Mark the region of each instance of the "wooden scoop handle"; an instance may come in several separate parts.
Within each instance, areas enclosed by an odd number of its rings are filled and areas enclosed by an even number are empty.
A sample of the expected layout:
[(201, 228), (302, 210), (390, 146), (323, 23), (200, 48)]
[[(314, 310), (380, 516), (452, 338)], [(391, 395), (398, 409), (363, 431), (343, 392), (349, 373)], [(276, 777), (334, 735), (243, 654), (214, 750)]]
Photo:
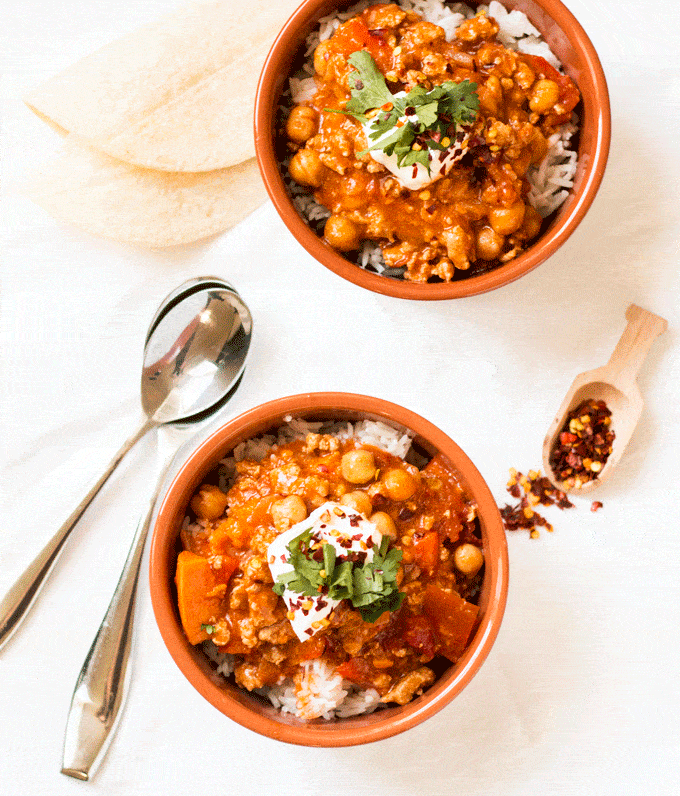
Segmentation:
[(607, 366), (610, 370), (612, 382), (628, 383), (634, 382), (654, 340), (667, 329), (667, 321), (660, 317), (634, 304), (630, 304), (626, 312), (626, 317), (628, 324), (615, 348)]

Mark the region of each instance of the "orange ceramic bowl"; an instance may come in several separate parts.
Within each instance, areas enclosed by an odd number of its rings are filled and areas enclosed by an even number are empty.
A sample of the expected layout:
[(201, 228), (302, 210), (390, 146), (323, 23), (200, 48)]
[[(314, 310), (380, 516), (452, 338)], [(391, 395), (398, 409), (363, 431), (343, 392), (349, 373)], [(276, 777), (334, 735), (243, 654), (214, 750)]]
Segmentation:
[(325, 243), (307, 224), (294, 205), (285, 187), (275, 150), (275, 123), (277, 110), (290, 73), (299, 67), (304, 40), (324, 15), (347, 8), (355, 3), (348, 0), (304, 0), (286, 24), (273, 45), (262, 71), (255, 106), (255, 146), (260, 168), (269, 196), (287, 227), (306, 250), (322, 264), (342, 277), (372, 291), (400, 298), (427, 300), (461, 298), (492, 290), (514, 281), (534, 269), (554, 253), (574, 231), (592, 203), (604, 174), (610, 143), (610, 107), (605, 75), (592, 43), (570, 11), (558, 0), (502, 0), (506, 8), (523, 11), (542, 35), (580, 90), (582, 99), (576, 110), (580, 118), (578, 140), (578, 167), (571, 194), (550, 219), (539, 237), (526, 251), (508, 263), (488, 272), (450, 283), (419, 284), (382, 276), (365, 270)]
[[(478, 471), (462, 450), (443, 432), (415, 413), (383, 400), (354, 394), (336, 393), (311, 393), (282, 398), (262, 405), (229, 421), (202, 444), (183, 465), (164, 498), (156, 520), (150, 554), (150, 583), (153, 606), (159, 629), (171, 655), (188, 680), (212, 705), (239, 724), (263, 735), (290, 743), (311, 746), (346, 746), (376, 741), (407, 730), (435, 713), (452, 700), (469, 683), (489, 653), (499, 630), (505, 606), (508, 584), (508, 559), (504, 528), (492, 494)], [(413, 433), (415, 444), (430, 456), (439, 453), (449, 459), (460, 475), (464, 486), (478, 503), (485, 564), (485, 573), (479, 601), (481, 622), (462, 658), (448, 667), (428, 690), (405, 706), (387, 707), (369, 715), (327, 721), (322, 719), (306, 722), (279, 712), (267, 701), (238, 687), (215, 674), (212, 666), (200, 648), (193, 647), (185, 637), (178, 614), (174, 577), (177, 557), (180, 550), (179, 531), (191, 497), (209, 471), (239, 443), (282, 425), (287, 415), (313, 420), (379, 420)]]

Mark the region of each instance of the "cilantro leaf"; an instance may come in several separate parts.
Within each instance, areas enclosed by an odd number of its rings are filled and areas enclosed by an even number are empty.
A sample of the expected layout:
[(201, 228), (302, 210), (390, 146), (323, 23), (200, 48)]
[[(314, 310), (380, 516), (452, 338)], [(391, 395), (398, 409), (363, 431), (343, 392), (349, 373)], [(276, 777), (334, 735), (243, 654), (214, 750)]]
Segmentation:
[(376, 63), (368, 52), (361, 50), (351, 54), (347, 62), (357, 70), (349, 75), (352, 97), (345, 107), (345, 111), (351, 114), (355, 113), (364, 114), (367, 110), (380, 107), (393, 101), (393, 96), (389, 90), (384, 77), (377, 67)]
[(208, 624), (201, 624), (201, 630), (205, 631), (208, 635), (212, 635), (215, 631), (216, 629), (214, 625)]
[(439, 103), (436, 101), (431, 101), (417, 107), (418, 122), (426, 127), (430, 127), (437, 121), (439, 113)]

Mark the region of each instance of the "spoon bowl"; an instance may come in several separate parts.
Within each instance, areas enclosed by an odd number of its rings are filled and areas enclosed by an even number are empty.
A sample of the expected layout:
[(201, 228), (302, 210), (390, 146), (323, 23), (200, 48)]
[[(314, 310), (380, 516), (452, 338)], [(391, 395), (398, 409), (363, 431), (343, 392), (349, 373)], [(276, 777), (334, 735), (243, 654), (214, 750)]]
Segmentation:
[[(667, 329), (666, 320), (632, 303), (626, 311), (627, 325), (608, 363), (602, 367), (579, 374), (571, 385), (545, 437), (543, 445), (543, 469), (552, 484), (562, 491), (577, 494), (586, 494), (594, 490), (609, 478), (621, 458), (641, 416), (644, 404), (636, 379), (653, 341)], [(550, 456), (571, 412), (587, 400), (603, 400), (611, 412), (611, 426), (615, 434), (611, 452), (603, 468), (596, 478), (577, 487), (569, 487), (557, 477), (550, 463)]]
[(142, 405), (145, 414), (158, 423), (175, 422), (203, 412), (220, 400), (242, 373), (252, 334), (252, 320), (246, 306), (233, 289), (208, 283), (191, 287), (187, 292), (176, 297), (174, 292), (168, 297), (173, 302), (167, 311), (154, 319), (147, 336), (141, 383)]

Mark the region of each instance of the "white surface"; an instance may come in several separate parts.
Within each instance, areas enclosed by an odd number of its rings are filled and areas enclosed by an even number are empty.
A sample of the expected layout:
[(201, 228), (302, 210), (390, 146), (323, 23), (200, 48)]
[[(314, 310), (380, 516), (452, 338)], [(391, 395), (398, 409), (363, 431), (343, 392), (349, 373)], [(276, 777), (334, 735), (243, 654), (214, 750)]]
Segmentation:
[[(656, 342), (639, 378), (647, 409), (618, 473), (597, 493), (605, 508), (593, 514), (586, 499), (570, 512), (545, 510), (556, 531), (531, 541), (524, 533), (509, 536), (511, 583), (503, 629), (485, 665), (466, 691), (438, 715), (401, 736), (362, 748), (310, 750), (263, 739), (224, 718), (190, 687), (171, 660), (155, 627), (144, 575), (138, 609), (133, 683), (121, 727), (94, 782), (81, 784), (59, 774), (63, 729), (75, 679), (106, 607), (158, 466), (152, 438), (137, 448), (81, 523), (35, 609), (0, 657), (0, 793), (4, 796), (43, 794), (282, 794), (298, 796), (348, 792), (362, 796), (461, 793), (500, 796), (675, 794), (680, 790), (679, 579), (678, 451), (680, 444), (679, 280), (680, 12), (672, 0), (621, 3), (569, 0), (568, 4), (596, 44), (610, 83), (614, 131), (609, 166), (599, 196), (579, 229), (559, 252), (532, 274), (501, 290), (456, 303), (408, 303), (362, 291), (316, 264), (293, 240), (268, 204), (228, 235), (174, 252), (150, 253), (102, 241), (61, 225), (6, 185), (3, 196), (2, 336), (3, 518), (0, 534), (0, 594), (6, 589), (72, 508), (138, 420), (138, 382), (144, 333), (159, 301), (183, 279), (210, 272), (234, 281), (255, 317), (254, 347), (243, 385), (224, 417), (275, 397), (310, 390), (338, 389), (383, 396), (419, 412), (452, 436), (473, 459), (502, 504), (508, 467), (539, 467), (542, 438), (573, 376), (606, 361), (624, 326), (624, 308), (633, 301), (669, 319), (670, 331)], [(174, 5), (160, 0), (29, 0), (2, 6), (5, 67), (2, 88), (4, 177), (19, 178), (56, 147), (56, 136), (20, 103), (22, 93), (85, 54)]]

